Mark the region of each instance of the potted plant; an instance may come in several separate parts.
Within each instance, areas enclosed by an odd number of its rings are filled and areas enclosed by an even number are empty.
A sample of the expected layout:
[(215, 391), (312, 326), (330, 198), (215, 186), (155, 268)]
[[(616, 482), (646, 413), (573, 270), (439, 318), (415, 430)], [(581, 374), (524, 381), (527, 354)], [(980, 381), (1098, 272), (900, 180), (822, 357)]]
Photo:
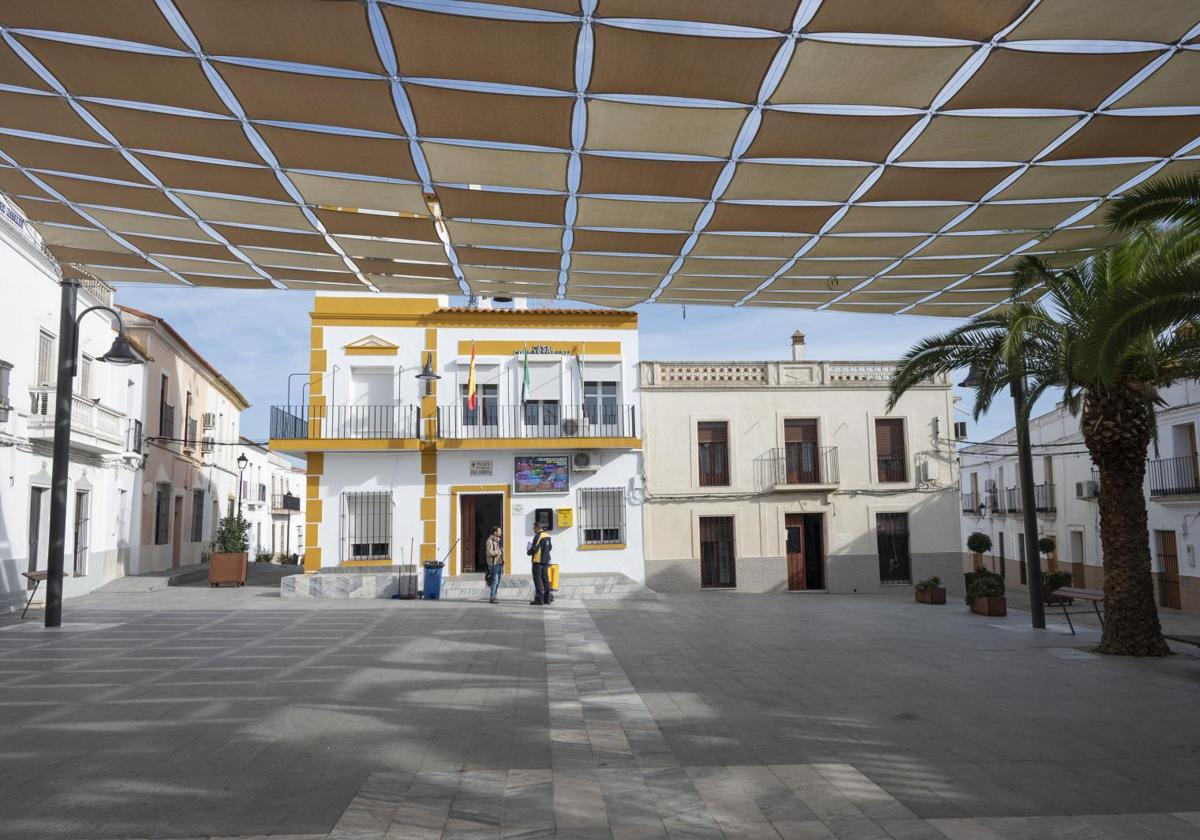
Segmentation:
[(1071, 605), (1073, 601), (1072, 597), (1055, 594), (1057, 590), (1072, 583), (1072, 577), (1070, 573), (1059, 571), (1042, 571), (1042, 590), (1044, 602), (1047, 606)]
[(974, 567), (977, 571), (983, 568), (982, 555), (992, 550), (992, 540), (987, 534), (977, 531), (969, 535), (966, 543), (968, 550), (974, 554)]
[(995, 617), (1007, 615), (1005, 592), (1005, 584), (1003, 578), (997, 573), (982, 569), (974, 572), (966, 573), (966, 600), (972, 611), (978, 614)]
[(271, 563), (273, 559), (273, 554), (269, 551), (261, 551), (261, 550), (256, 553), (255, 562), (260, 563)]
[(247, 577), (248, 555), (248, 534), (251, 524), (235, 513), (221, 519), (212, 544), (212, 552), (209, 559), (209, 585), (215, 587), (223, 583), (232, 583), (238, 586), (244, 585)]
[(942, 605), (946, 603), (946, 590), (941, 585), (941, 579), (935, 575), (917, 582), (915, 586), (915, 600), (919, 603)]

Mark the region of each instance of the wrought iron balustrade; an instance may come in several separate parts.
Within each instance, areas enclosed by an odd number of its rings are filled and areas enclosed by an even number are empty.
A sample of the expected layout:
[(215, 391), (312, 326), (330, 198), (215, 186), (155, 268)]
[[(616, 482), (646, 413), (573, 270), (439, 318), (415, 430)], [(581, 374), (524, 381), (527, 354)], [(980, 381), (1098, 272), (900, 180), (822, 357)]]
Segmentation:
[(498, 406), (482, 399), (473, 411), (464, 403), (438, 406), (436, 435), (441, 439), (618, 438), (637, 437), (636, 407), (631, 405), (605, 404), (563, 405), (545, 402), (530, 402), (523, 405)]
[(980, 497), (978, 493), (972, 492), (962, 493), (962, 503), (961, 508), (963, 512), (975, 515), (979, 515), (980, 501)]
[(794, 442), (768, 451), (762, 461), (767, 468), (766, 484), (777, 487), (793, 487), (836, 485), (840, 482), (838, 454), (838, 448), (834, 446), (823, 447), (811, 442)]
[(287, 405), (271, 407), (270, 437), (276, 439), (346, 440), (351, 439), (416, 439), (419, 435), (419, 411), (416, 405)]
[(1157, 497), (1200, 495), (1200, 460), (1195, 454), (1173, 458), (1150, 460), (1147, 466), (1150, 486), (1150, 496)]
[(1056, 509), (1055, 498), (1055, 485), (1052, 483), (1044, 483), (1033, 486), (1035, 510), (1039, 512), (1054, 512)]

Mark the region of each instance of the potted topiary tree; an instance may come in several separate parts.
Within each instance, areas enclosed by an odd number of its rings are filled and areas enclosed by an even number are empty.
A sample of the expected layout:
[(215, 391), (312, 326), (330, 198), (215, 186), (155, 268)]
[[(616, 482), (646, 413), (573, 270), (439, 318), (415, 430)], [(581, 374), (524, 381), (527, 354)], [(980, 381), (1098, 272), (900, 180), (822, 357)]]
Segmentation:
[(1007, 615), (1004, 579), (997, 573), (984, 569), (966, 573), (966, 600), (972, 611), (978, 614), (995, 617)]
[(992, 540), (987, 534), (977, 531), (969, 535), (966, 543), (968, 550), (974, 554), (974, 567), (977, 571), (983, 568), (982, 555), (988, 552), (992, 549)]
[(919, 581), (915, 586), (915, 600), (919, 603), (942, 605), (946, 603), (946, 590), (941, 585), (941, 578), (933, 576)]
[(248, 563), (248, 533), (250, 529), (250, 523), (234, 513), (221, 519), (211, 547), (212, 551), (209, 560), (209, 585), (215, 587), (223, 583), (232, 583), (241, 587), (246, 583)]

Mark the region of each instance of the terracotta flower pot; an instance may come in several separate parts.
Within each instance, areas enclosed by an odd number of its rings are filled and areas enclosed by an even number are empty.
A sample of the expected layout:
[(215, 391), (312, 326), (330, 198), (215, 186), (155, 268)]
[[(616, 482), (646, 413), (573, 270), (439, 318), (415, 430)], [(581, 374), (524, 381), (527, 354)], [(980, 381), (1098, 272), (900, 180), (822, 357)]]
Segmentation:
[(244, 553), (214, 553), (209, 556), (209, 580), (210, 586), (215, 587), (228, 582), (242, 587), (246, 582), (248, 566), (248, 554)]
[(999, 617), (1006, 616), (1007, 612), (1006, 605), (1006, 598), (1002, 596), (983, 596), (975, 598), (971, 605), (971, 610), (975, 613), (991, 617)]
[(936, 605), (944, 605), (946, 602), (946, 590), (942, 587), (936, 587), (926, 590), (918, 590), (914, 593), (916, 602), (920, 603)]

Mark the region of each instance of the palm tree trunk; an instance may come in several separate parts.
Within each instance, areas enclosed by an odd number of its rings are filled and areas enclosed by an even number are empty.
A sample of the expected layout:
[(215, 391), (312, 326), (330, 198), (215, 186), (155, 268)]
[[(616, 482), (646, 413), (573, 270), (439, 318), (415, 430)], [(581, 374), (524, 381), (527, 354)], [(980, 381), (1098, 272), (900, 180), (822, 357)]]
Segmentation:
[(1099, 396), (1085, 395), (1081, 433), (1099, 472), (1101, 489), (1099, 499), (1101, 544), (1104, 564), (1105, 621), (1099, 652), (1118, 655), (1145, 656), (1163, 656), (1171, 653), (1162, 635), (1155, 601), (1150, 552), (1147, 510), (1143, 487), (1146, 454), (1155, 421), (1153, 406), (1146, 398), (1133, 394)]

